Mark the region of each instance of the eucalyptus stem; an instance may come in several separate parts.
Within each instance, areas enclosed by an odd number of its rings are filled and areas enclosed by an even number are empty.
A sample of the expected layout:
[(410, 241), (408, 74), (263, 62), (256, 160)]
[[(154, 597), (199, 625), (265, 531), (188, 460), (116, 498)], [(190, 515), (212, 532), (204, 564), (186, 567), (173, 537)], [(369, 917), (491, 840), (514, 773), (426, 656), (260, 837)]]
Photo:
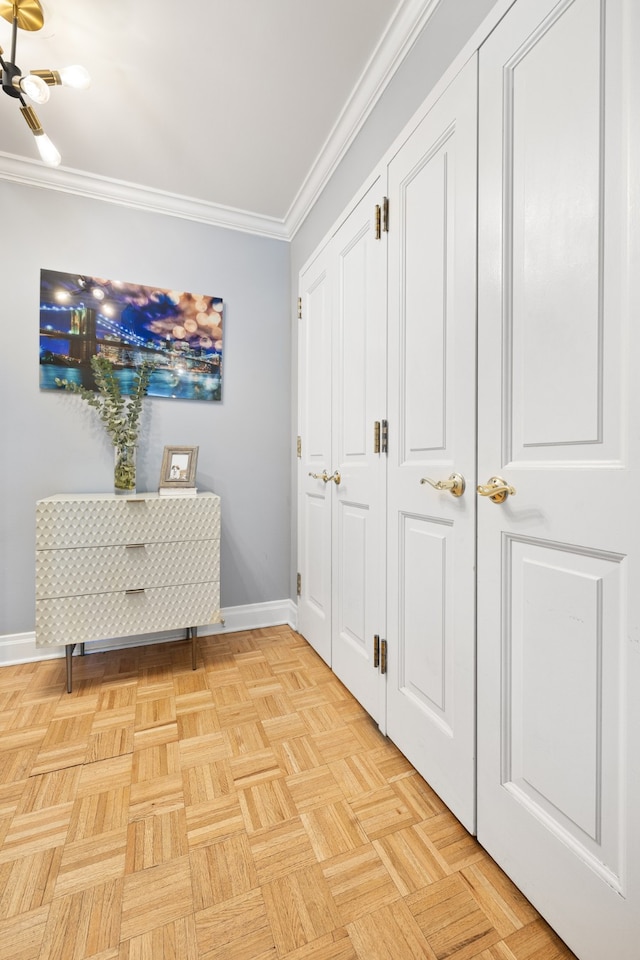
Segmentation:
[(139, 429), (139, 420), (144, 399), (154, 367), (153, 362), (145, 361), (137, 368), (134, 377), (134, 390), (130, 396), (123, 398), (111, 361), (99, 354), (91, 357), (91, 365), (97, 388), (95, 392), (67, 379), (56, 378), (56, 384), (79, 396), (96, 409), (114, 446), (137, 445)]

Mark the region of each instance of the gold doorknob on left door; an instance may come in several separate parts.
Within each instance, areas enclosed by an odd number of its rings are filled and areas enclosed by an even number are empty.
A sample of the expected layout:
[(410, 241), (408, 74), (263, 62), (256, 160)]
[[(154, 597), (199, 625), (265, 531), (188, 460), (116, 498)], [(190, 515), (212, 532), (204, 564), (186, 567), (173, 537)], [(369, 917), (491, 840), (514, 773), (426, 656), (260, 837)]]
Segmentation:
[(322, 480), (325, 484), (329, 482), (333, 478), (328, 475), (326, 469), (324, 469), (322, 474), (315, 473), (309, 472), (308, 476), (317, 479)]
[(449, 491), (455, 497), (461, 497), (465, 491), (466, 483), (464, 477), (457, 473), (452, 473), (447, 480), (443, 480), (435, 481), (430, 478), (425, 477), (420, 480), (421, 484), (428, 484), (438, 491)]
[(493, 502), (499, 504), (504, 502), (508, 496), (516, 494), (516, 489), (499, 476), (493, 476), (488, 481), (486, 485), (478, 485), (477, 492), (480, 496), (487, 497)]

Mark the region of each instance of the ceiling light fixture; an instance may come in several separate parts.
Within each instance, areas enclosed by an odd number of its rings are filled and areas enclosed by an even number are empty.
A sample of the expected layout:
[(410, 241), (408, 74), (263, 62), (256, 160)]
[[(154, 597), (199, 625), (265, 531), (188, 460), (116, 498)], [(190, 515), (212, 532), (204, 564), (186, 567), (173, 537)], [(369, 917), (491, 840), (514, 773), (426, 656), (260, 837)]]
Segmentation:
[(33, 70), (24, 76), (16, 63), (16, 45), (18, 28), (28, 31), (37, 31), (44, 25), (44, 14), (39, 0), (0, 0), (0, 16), (12, 25), (11, 55), (8, 61), (3, 58), (4, 51), (0, 46), (0, 74), (3, 92), (20, 101), (20, 111), (34, 136), (42, 160), (49, 165), (56, 166), (62, 161), (60, 154), (44, 131), (34, 110), (24, 99), (25, 95), (37, 104), (42, 104), (48, 102), (51, 86), (63, 85), (85, 90), (90, 84), (90, 76), (83, 66), (75, 66), (67, 67), (60, 70)]

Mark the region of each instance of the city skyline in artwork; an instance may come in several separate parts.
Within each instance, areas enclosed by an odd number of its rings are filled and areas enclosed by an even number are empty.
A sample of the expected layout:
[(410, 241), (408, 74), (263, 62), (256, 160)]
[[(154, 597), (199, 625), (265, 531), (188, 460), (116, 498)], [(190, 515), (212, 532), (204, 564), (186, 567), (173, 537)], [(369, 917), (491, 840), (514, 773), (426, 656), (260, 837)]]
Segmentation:
[(90, 389), (95, 389), (90, 358), (98, 353), (111, 360), (123, 394), (131, 393), (136, 369), (146, 360), (152, 361), (154, 367), (148, 389), (149, 396), (216, 401), (221, 399), (223, 340), (223, 298), (50, 270), (42, 269), (40, 297), (40, 385), (42, 389), (61, 389), (56, 383), (57, 378), (76, 382)]

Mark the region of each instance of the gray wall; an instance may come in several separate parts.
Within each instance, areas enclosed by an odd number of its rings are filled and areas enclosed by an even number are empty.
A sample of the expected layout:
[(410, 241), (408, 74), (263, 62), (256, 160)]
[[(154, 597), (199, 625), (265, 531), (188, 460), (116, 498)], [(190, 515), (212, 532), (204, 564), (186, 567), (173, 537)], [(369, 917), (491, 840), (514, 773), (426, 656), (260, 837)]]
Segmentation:
[(107, 203), (0, 181), (0, 207), (5, 228), (0, 268), (0, 443), (3, 465), (0, 475), (0, 634), (28, 632), (34, 629), (34, 513), (36, 500), (55, 493), (111, 491), (113, 482), (113, 450), (95, 412), (76, 396), (38, 389), (40, 268), (74, 272), (223, 297), (225, 302), (225, 338), (223, 400), (217, 403), (149, 398), (145, 401), (138, 457), (138, 490), (156, 490), (164, 445), (199, 445), (197, 486), (221, 494), (223, 519), (221, 597), (223, 607), (283, 599), (290, 596), (290, 372), (289, 244)]

